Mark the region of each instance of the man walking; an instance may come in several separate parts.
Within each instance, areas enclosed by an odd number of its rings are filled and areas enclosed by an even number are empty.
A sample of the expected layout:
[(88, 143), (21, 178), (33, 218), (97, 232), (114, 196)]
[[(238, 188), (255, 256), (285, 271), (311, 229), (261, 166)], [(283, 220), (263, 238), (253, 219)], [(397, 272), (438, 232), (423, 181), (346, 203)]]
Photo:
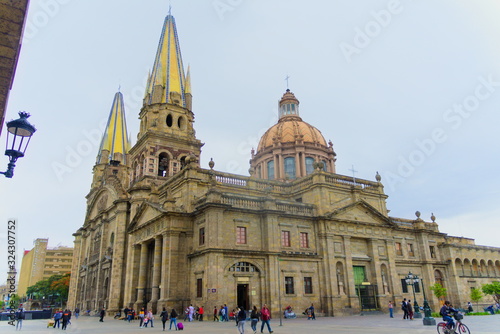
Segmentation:
[(242, 307), (241, 305), (240, 310), (236, 316), (238, 320), (237, 326), (240, 334), (244, 334), (245, 331), (244, 328), (246, 320), (246, 313), (243, 306)]
[(100, 312), (100, 318), (99, 322), (103, 322), (103, 319), (105, 315), (105, 308), (103, 307)]

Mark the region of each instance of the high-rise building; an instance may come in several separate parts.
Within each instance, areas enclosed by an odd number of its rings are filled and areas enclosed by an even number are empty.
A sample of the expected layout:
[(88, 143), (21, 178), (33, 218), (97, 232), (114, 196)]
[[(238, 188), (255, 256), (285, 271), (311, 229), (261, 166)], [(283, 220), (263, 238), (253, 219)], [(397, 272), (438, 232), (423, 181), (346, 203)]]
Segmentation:
[[(242, 306), (248, 309), (254, 305), (268, 304), (275, 315), (287, 304), (301, 311), (312, 304), (326, 315), (357, 313), (361, 310), (385, 309), (390, 300), (413, 299), (413, 290), (421, 305), (424, 292), (434, 308), (440, 304), (428, 288), (438, 281), (447, 288), (449, 296), (457, 306), (468, 302), (470, 289), (500, 278), (500, 248), (477, 246), (472, 239), (451, 236), (440, 232), (434, 216), (424, 222), (419, 212), (410, 219), (389, 216), (382, 178), (378, 173), (372, 181), (336, 174), (336, 155), (331, 142), (327, 142), (319, 129), (303, 121), (312, 110), (299, 110), (299, 101), (288, 88), (279, 101), (279, 120), (262, 137), (256, 151), (251, 152), (250, 177), (217, 171), (213, 160), (206, 169), (199, 165), (202, 144), (195, 134), (189, 71), (185, 73), (174, 18), (169, 14), (165, 20), (158, 48), (139, 115), (140, 127), (137, 143), (129, 148), (122, 94), (118, 92), (114, 97), (107, 127), (94, 168), (84, 225), (75, 232), (75, 248), (68, 306), (94, 310), (105, 307), (112, 312), (127, 306), (152, 308), (156, 312), (163, 307), (175, 307), (179, 311), (189, 304)], [(419, 282), (409, 287), (405, 278), (411, 273), (420, 277)]]
[(61, 246), (50, 248), (48, 248), (48, 239), (44, 238), (39, 238), (34, 241), (34, 245), (33, 249), (24, 251), (19, 275), (18, 292), (17, 290), (18, 295), (22, 297), (26, 295), (27, 288), (42, 280), (46, 279), (54, 275), (61, 274), (65, 274), (71, 272), (73, 257), (73, 248)]

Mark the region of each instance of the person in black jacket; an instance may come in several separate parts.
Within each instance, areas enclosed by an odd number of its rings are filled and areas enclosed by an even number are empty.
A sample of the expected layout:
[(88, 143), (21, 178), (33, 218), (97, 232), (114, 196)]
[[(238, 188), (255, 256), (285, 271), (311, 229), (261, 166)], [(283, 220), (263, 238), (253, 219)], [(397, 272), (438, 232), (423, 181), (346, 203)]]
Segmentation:
[(98, 321), (103, 322), (103, 319), (105, 315), (105, 308), (102, 308), (100, 312), (100, 320)]
[(175, 309), (173, 307), (172, 310), (170, 314), (170, 323), (169, 330), (173, 329), (172, 328), (172, 322), (174, 325), (176, 331), (177, 329), (177, 317), (178, 315)]
[(246, 311), (245, 311), (243, 306), (241, 306), (239, 311), (237, 315), (235, 315), (235, 319), (236, 318), (238, 322), (237, 324), (240, 334), (244, 334), (245, 331), (244, 328), (246, 320)]
[(63, 312), (62, 319), (62, 330), (66, 330), (68, 323), (70, 320), (71, 316), (71, 312), (67, 309)]
[(168, 319), (168, 312), (167, 312), (165, 307), (163, 307), (163, 309), (160, 315), (160, 318), (162, 322), (163, 326), (163, 331), (165, 331), (165, 326), (166, 322)]

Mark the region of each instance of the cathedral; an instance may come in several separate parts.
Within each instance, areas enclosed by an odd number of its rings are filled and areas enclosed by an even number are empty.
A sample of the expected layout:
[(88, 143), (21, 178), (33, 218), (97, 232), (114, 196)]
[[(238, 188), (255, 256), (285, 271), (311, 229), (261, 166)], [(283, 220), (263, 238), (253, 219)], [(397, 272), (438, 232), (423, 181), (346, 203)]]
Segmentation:
[[(199, 165), (202, 143), (195, 135), (189, 68), (185, 73), (174, 17), (169, 14), (165, 19), (153, 67), (148, 79), (142, 107), (139, 113), (140, 127), (136, 142), (132, 147), (127, 131), (122, 93), (116, 93), (94, 167), (84, 223), (74, 234), (74, 254), (68, 305), (72, 309), (97, 310), (103, 307), (112, 312), (128, 307), (139, 309), (145, 305), (156, 313), (164, 307), (181, 310), (190, 304), (207, 308), (227, 304), (230, 308), (269, 305), (275, 318), (288, 304), (300, 311), (314, 303), (316, 313), (327, 316), (355, 314), (365, 310), (386, 310), (389, 301), (415, 298), (421, 306), (425, 296), (434, 310), (440, 306), (429, 287), (438, 281), (446, 288), (455, 305), (464, 305), (469, 300), (470, 288), (500, 280), (500, 248), (479, 246), (472, 239), (451, 236), (440, 232), (434, 216), (425, 222), (417, 211), (414, 218), (389, 217), (382, 179), (378, 172), (373, 181), (336, 174), (336, 156), (332, 142), (327, 142), (319, 129), (303, 121), (309, 111), (300, 109), (299, 99), (288, 88), (279, 100), (279, 120), (261, 136), (258, 147), (250, 152), (249, 177), (217, 171), (213, 160), (205, 167)], [(420, 282), (408, 286), (406, 278), (410, 272), (420, 278)]]

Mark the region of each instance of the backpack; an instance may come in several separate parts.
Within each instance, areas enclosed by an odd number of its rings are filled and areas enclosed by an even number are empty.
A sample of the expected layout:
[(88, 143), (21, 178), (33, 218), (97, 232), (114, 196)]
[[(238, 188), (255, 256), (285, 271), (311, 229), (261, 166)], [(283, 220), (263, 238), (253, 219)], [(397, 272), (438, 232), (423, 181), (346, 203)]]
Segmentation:
[(18, 319), (22, 320), (25, 319), (25, 315), (24, 311), (19, 311), (18, 314)]

